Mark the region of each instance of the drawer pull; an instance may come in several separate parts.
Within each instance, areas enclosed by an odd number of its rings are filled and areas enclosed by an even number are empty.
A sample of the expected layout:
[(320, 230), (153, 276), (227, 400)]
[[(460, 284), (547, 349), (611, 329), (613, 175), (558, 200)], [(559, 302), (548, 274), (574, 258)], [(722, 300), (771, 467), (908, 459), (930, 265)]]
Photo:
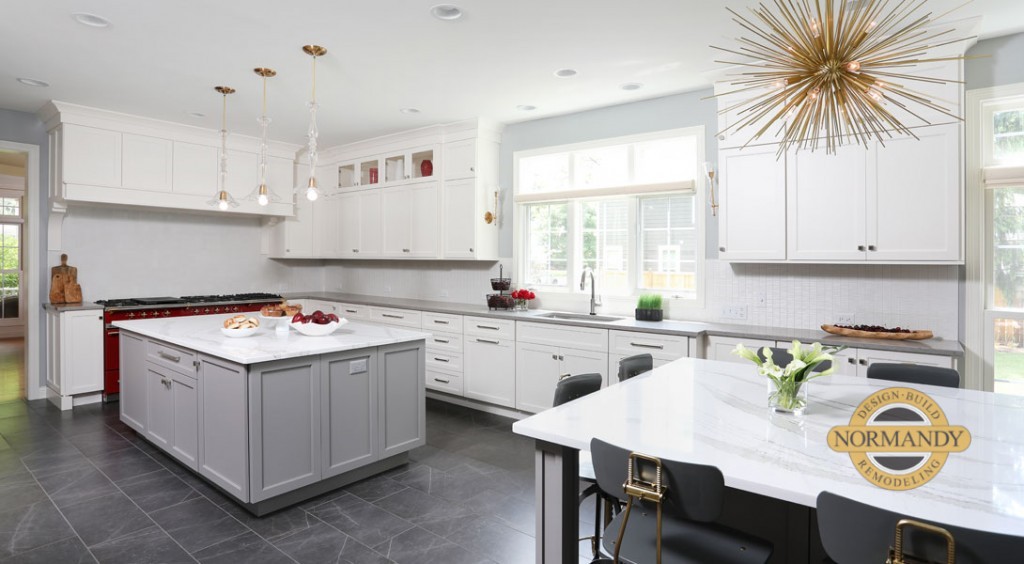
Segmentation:
[(434, 322), (434, 323), (439, 324), (448, 325), (450, 321), (444, 320), (435, 319)]
[(476, 341), (482, 343), (499, 345), (500, 343), (499, 341), (486, 339), (477, 338)]
[(434, 360), (439, 362), (448, 363), (450, 362), (450, 359), (438, 357), (433, 357)]
[(860, 365), (864, 366), (868, 366), (868, 361), (865, 359), (860, 359), (859, 362)]
[(176, 356), (168, 354), (162, 351), (158, 351), (158, 356), (165, 359), (176, 363), (180, 362), (181, 358), (180, 356)]
[(404, 319), (404, 316), (399, 315), (387, 314), (381, 314), (382, 318), (383, 317), (398, 319)]
[(161, 383), (167, 387), (171, 387), (172, 383), (170, 379), (162, 377), (161, 378)]
[(449, 384), (450, 382), (450, 380), (448, 380), (434, 377), (434, 381), (445, 384)]
[(438, 343), (446, 344), (450, 343), (450, 340), (444, 339), (439, 339), (435, 338), (434, 341)]
[(357, 310), (347, 309), (344, 311), (347, 313), (354, 314), (359, 312)]
[(498, 327), (481, 325), (477, 325), (476, 327), (482, 329), (495, 330), (499, 330), (500, 328)]
[(856, 359), (852, 358), (847, 358), (848, 364), (856, 364)]
[(629, 344), (636, 347), (654, 349), (660, 349), (658, 350), (664, 349), (664, 345), (655, 345), (642, 343), (632, 342)]

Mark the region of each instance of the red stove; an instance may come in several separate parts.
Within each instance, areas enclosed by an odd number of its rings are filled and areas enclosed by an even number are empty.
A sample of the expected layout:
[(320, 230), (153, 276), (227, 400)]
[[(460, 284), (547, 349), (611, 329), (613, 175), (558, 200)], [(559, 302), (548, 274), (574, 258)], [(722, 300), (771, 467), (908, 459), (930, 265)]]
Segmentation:
[(280, 303), (282, 299), (279, 295), (264, 293), (250, 293), (246, 294), (216, 295), (98, 300), (96, 302), (104, 307), (105, 336), (104, 341), (104, 401), (113, 401), (119, 393), (119, 329), (111, 324), (115, 321), (232, 313), (245, 313), (259, 311), (261, 307), (270, 303)]

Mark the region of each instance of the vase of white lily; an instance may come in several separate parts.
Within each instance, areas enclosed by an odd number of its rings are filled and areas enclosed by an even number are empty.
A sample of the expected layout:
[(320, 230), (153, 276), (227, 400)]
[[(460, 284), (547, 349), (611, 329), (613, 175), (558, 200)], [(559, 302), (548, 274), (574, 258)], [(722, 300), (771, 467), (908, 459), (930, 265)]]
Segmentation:
[[(792, 348), (785, 351), (793, 358), (784, 367), (777, 365), (770, 348), (764, 347), (759, 354), (738, 344), (732, 353), (756, 363), (759, 374), (767, 378), (768, 407), (774, 412), (802, 416), (808, 401), (808, 384), (811, 380), (832, 374), (834, 370), (832, 355), (846, 347), (824, 347), (819, 343), (815, 343), (808, 348), (794, 340)], [(828, 366), (821, 366), (828, 361)]]

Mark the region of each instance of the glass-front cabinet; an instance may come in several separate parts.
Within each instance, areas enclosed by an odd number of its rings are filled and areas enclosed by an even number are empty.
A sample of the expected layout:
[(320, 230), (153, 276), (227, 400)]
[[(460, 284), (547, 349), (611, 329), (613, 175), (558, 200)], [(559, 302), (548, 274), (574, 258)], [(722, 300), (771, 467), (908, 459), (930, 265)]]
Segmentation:
[(430, 180), (434, 178), (435, 155), (439, 154), (437, 145), (428, 146), (396, 151), (346, 162), (339, 166), (339, 189), (364, 189), (373, 187), (397, 185)]

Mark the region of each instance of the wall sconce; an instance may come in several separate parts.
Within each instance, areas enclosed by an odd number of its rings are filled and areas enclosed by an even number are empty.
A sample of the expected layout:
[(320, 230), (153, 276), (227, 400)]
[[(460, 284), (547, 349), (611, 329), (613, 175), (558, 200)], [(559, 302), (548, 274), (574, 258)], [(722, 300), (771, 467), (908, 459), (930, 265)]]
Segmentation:
[(717, 202), (715, 190), (718, 182), (716, 172), (714, 168), (714, 164), (709, 161), (703, 162), (704, 173), (708, 180), (709, 194), (709, 203), (713, 216), (717, 216), (717, 210), (719, 206)]

